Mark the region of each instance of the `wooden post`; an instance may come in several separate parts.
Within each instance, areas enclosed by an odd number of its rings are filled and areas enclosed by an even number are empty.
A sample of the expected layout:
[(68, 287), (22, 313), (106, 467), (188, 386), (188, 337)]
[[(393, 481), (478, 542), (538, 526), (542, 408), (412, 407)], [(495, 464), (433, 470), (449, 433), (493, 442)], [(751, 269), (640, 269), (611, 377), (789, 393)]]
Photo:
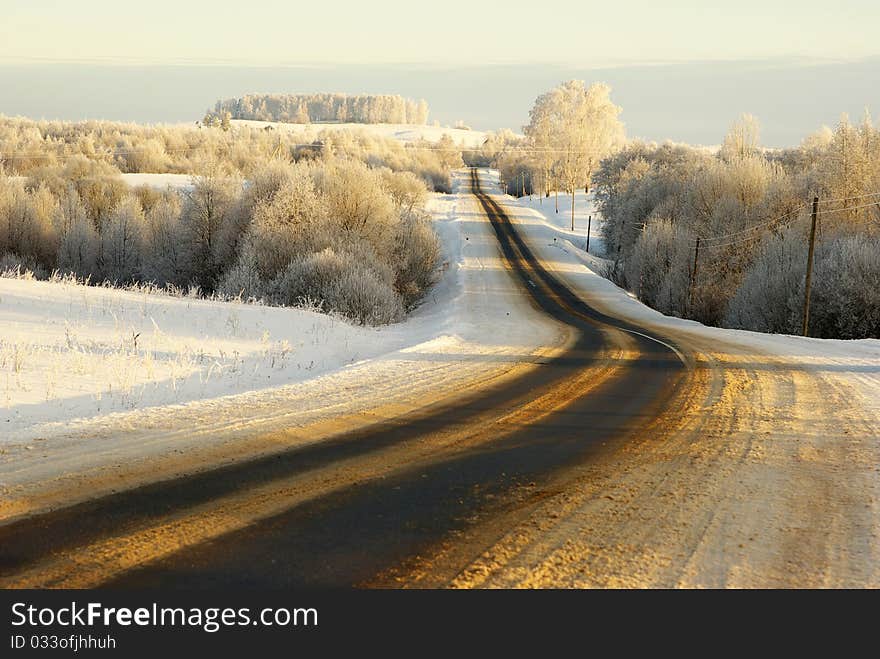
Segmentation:
[(525, 173), (524, 169), (521, 173), (522, 194), (523, 198), (525, 195)]
[(558, 187), (559, 189), (558, 180), (558, 176), (555, 180), (555, 207), (556, 205), (555, 211), (558, 215), (559, 210), (558, 199)]
[(591, 215), (589, 215), (588, 218), (588, 225), (586, 243), (586, 252), (589, 253), (590, 236), (591, 226)]
[(573, 232), (575, 229), (575, 196), (576, 192), (574, 187), (572, 187), (571, 198), (571, 231)]
[(811, 229), (810, 234), (807, 265), (805, 287), (805, 293), (803, 309), (803, 318), (802, 335), (806, 337), (808, 333), (810, 305), (811, 284), (817, 220), (819, 197), (817, 196), (813, 199), (811, 214)]

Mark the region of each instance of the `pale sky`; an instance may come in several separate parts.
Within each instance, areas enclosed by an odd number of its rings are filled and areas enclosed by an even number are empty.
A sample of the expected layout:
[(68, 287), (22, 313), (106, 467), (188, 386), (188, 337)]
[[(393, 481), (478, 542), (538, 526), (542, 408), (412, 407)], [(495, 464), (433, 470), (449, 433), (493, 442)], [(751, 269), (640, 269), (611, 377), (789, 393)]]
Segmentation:
[(851, 59), (879, 55), (880, 2), (876, 0), (734, 0), (710, 2), (695, 0), (566, 0), (501, 1), (487, 0), (359, 0), (260, 0), (256, 2), (210, 0), (0, 0), (0, 62), (25, 60), (172, 63), (306, 64), (323, 63), (426, 63), (549, 62), (574, 66), (690, 60), (789, 57)]

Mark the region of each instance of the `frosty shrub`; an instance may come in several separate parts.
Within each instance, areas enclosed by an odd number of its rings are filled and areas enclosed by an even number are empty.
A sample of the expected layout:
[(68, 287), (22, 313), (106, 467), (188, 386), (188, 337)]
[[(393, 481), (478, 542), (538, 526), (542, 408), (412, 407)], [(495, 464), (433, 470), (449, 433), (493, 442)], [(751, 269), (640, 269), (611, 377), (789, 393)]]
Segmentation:
[(801, 231), (792, 230), (768, 242), (754, 260), (729, 303), (725, 319), (725, 326), (765, 332), (791, 334), (799, 333), (801, 326), (805, 268), (807, 256)]
[(245, 240), (255, 260), (255, 265), (261, 277), (266, 281), (270, 281), (296, 257), (304, 253), (320, 250), (331, 244), (333, 231), (330, 226), (330, 220), (327, 205), (315, 186), (311, 168), (302, 165), (293, 168), (275, 192), (261, 201), (257, 202), (253, 212), (253, 218)]
[(140, 276), (143, 252), (145, 229), (145, 217), (139, 204), (134, 197), (129, 197), (119, 204), (107, 217), (101, 226), (99, 256), (99, 268), (104, 278), (110, 281), (122, 283), (129, 282)]
[(440, 243), (429, 222), (427, 217), (415, 211), (411, 211), (403, 216), (399, 231), (395, 257), (397, 272), (395, 282), (395, 288), (402, 297), (407, 307), (412, 306), (421, 298), (434, 282), (435, 271), (440, 253)]
[(428, 190), (424, 181), (411, 172), (394, 172), (388, 169), (382, 169), (380, 173), (384, 189), (388, 192), (396, 206), (401, 210), (409, 212), (424, 206), (428, 198)]
[(246, 300), (263, 300), (266, 296), (266, 286), (257, 267), (257, 260), (252, 247), (246, 246), (235, 265), (226, 272), (222, 278), (218, 287), (218, 292), (222, 296), (228, 298), (240, 298)]
[[(284, 304), (308, 304), (370, 324), (392, 322), (420, 300), (432, 282), (440, 246), (425, 213), (430, 178), (448, 181), (449, 169), (462, 161), (454, 145), (445, 151), (413, 149), (391, 139), (325, 130), (307, 153), (289, 142), (297, 138), (271, 131), (232, 126), (233, 140), (223, 130), (141, 126), (103, 122), (37, 122), (0, 118), (0, 143), (37, 155), (7, 161), (23, 175), (12, 179), (0, 169), (0, 251), (12, 268), (23, 268), (43, 276), (56, 270), (97, 285), (149, 286), (243, 299), (264, 299)], [(119, 173), (143, 168), (191, 173), (191, 185), (181, 190), (128, 186)], [(307, 263), (315, 272), (305, 273)]]
[(851, 235), (838, 237), (823, 243), (817, 252), (812, 290), (810, 334), (817, 337), (849, 339), (867, 337), (880, 337), (880, 239), (876, 235), (868, 237)]
[[(880, 205), (868, 202), (880, 192), (880, 134), (867, 117), (856, 127), (844, 116), (834, 130), (826, 128), (807, 138), (799, 148), (780, 150), (764, 150), (757, 144), (759, 129), (753, 117), (744, 116), (732, 126), (719, 152), (680, 145), (632, 143), (604, 160), (594, 176), (606, 247), (618, 267), (610, 269), (616, 281), (659, 310), (709, 323), (768, 332), (797, 333), (801, 332), (810, 207), (814, 195), (820, 199), (809, 332), (814, 336), (845, 338), (879, 337), (876, 294), (880, 277), (880, 260), (876, 256), (876, 237), (880, 228)], [(689, 237), (687, 255), (672, 249), (671, 227), (677, 235)], [(698, 272), (692, 284), (680, 262), (691, 263), (698, 256)], [(699, 256), (692, 240), (701, 238)]]
[(98, 235), (91, 220), (85, 217), (75, 217), (62, 231), (57, 260), (57, 268), (64, 273), (71, 273), (85, 279), (98, 276), (97, 264), (98, 252)]
[(688, 262), (690, 238), (684, 230), (676, 226), (668, 219), (652, 222), (639, 237), (631, 257), (626, 263), (626, 280), (632, 282), (636, 282), (637, 294), (646, 303), (664, 313), (681, 317), (686, 312), (689, 275), (689, 266)]
[[(839, 236), (820, 244), (815, 254), (809, 332), (812, 337), (849, 339), (880, 336), (880, 264), (878, 258), (880, 239), (872, 237)], [(769, 332), (796, 334), (802, 330), (802, 311), (807, 255), (802, 236), (788, 235), (769, 244), (754, 262), (730, 303), (726, 321), (730, 326)]]
[[(0, 143), (4, 147), (0, 157), (0, 167), (9, 174), (32, 177), (27, 186), (34, 189), (44, 182), (56, 196), (73, 181), (93, 220), (113, 208), (127, 191), (118, 173), (131, 172), (205, 174), (205, 163), (222, 163), (232, 173), (252, 180), (272, 162), (283, 168), (286, 160), (300, 161), (348, 158), (364, 162), (375, 168), (387, 168), (397, 172), (411, 172), (437, 191), (450, 191), (450, 169), (462, 166), (460, 150), (449, 140), (443, 141), (441, 150), (428, 143), (406, 145), (395, 139), (354, 131), (333, 129), (332, 125), (315, 125), (308, 136), (260, 127), (234, 125), (223, 128), (213, 124), (201, 126), (151, 126), (101, 121), (66, 122), (0, 117)], [(276, 170), (268, 173), (270, 178), (279, 174)]]
[(309, 300), (323, 300), (328, 308), (362, 324), (376, 325), (393, 322), (400, 319), (403, 313), (403, 305), (399, 295), (370, 268), (362, 261), (346, 253), (337, 253), (329, 249), (295, 258), (270, 284), (270, 296), (275, 303), (295, 306)]
[(25, 257), (21, 257), (13, 253), (7, 253), (0, 256), (0, 276), (15, 278), (32, 278), (42, 280), (49, 279), (49, 273), (32, 259)]

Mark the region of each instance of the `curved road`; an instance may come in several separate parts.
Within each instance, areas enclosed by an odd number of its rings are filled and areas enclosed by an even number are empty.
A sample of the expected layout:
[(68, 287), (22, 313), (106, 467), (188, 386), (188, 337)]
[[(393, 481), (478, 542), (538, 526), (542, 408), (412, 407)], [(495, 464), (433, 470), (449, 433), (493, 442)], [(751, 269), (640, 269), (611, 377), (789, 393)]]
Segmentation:
[[(738, 478), (716, 443), (710, 453), (691, 450), (706, 437), (736, 436), (743, 418), (731, 406), (730, 387), (749, 392), (749, 377), (728, 377), (710, 347), (614, 318), (585, 301), (537, 259), (500, 205), (481, 189), (477, 171), (472, 171), (472, 188), (494, 230), (507, 267), (534, 304), (570, 329), (567, 348), (519, 378), (313, 445), (127, 491), (0, 526), (0, 587), (201, 587), (221, 584), (266, 587), (302, 586), (685, 585), (716, 524), (727, 520), (725, 478)], [(726, 585), (730, 576), (699, 572), (699, 583)], [(739, 540), (739, 528), (712, 546), (725, 552)], [(853, 571), (856, 579), (876, 579), (876, 567)], [(688, 473), (690, 486), (668, 490)]]

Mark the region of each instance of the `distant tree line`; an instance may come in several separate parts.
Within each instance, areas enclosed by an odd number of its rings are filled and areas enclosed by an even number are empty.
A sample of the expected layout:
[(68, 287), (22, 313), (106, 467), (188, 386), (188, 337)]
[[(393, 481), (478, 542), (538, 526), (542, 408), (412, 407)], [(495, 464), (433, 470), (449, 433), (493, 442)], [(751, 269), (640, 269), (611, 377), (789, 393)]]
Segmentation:
[(309, 94), (252, 94), (237, 98), (220, 100), (205, 116), (204, 123), (211, 125), (219, 125), (226, 119), (240, 119), (305, 124), (316, 122), (363, 123), (368, 124), (391, 123), (423, 125), (427, 123), (429, 110), (427, 101), (409, 99), (396, 95), (352, 95), (329, 93)]

